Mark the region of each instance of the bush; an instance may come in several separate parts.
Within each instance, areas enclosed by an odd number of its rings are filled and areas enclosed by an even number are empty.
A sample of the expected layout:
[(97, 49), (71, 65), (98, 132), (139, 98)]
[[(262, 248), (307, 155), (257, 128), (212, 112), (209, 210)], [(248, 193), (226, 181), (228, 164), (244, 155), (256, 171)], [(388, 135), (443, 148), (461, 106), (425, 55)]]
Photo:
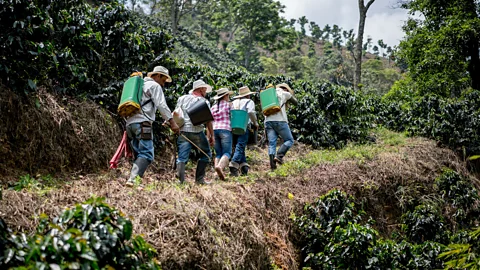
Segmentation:
[[(128, 269), (161, 269), (155, 259), (156, 251), (140, 236), (132, 237), (132, 223), (122, 213), (106, 204), (103, 198), (93, 198), (82, 204), (77, 205), (72, 209), (66, 209), (57, 217), (50, 221), (46, 215), (41, 216), (40, 222), (35, 233), (29, 236), (22, 234), (12, 234), (0, 225), (0, 244), (6, 242), (4, 252), (0, 256), (0, 264), (7, 268), (24, 266), (33, 269), (99, 269), (103, 268)], [(8, 236), (3, 240), (2, 234)]]

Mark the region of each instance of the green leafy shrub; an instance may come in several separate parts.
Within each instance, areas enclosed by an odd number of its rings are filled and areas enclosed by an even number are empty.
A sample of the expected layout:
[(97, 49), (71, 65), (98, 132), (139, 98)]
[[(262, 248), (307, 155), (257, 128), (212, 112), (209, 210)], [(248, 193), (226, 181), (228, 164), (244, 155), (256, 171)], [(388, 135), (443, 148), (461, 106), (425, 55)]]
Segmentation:
[(10, 234), (7, 239), (6, 249), (0, 256), (0, 263), (7, 267), (25, 266), (34, 269), (47, 269), (52, 267), (62, 269), (102, 269), (108, 267), (112, 267), (116, 269), (161, 269), (155, 260), (156, 251), (139, 236), (132, 237), (132, 222), (124, 217), (122, 213), (106, 204), (103, 198), (93, 198), (83, 203), (78, 205), (71, 209), (66, 209), (57, 217), (50, 221), (47, 216), (43, 215), (35, 233), (30, 236), (23, 234)]
[(439, 255), (439, 258), (445, 260), (445, 269), (480, 269), (480, 231), (480, 226), (468, 233), (468, 237), (462, 237), (467, 239), (459, 243), (455, 242), (449, 244), (445, 251)]
[(342, 148), (349, 141), (358, 141), (363, 142), (367, 141), (370, 129), (372, 128), (374, 123), (373, 106), (369, 106), (368, 99), (359, 92), (356, 92), (349, 88), (328, 83), (324, 83), (312, 85), (304, 81), (299, 88), (296, 84), (298, 105), (291, 109), (290, 113), (292, 117), (290, 124), (298, 140), (316, 147), (329, 147)]
[(464, 228), (472, 226), (478, 219), (480, 212), (479, 206), (480, 198), (478, 192), (471, 182), (453, 170), (446, 169), (441, 176), (436, 179), (435, 183), (446, 203), (450, 204), (453, 209), (454, 214), (453, 215), (454, 220), (460, 228)]
[(442, 217), (437, 209), (430, 205), (420, 205), (416, 207), (414, 211), (405, 213), (402, 218), (403, 222), (403, 229), (407, 236), (409, 240), (415, 243), (422, 243), (426, 241), (432, 241), (443, 242), (445, 239), (445, 228), (444, 230), (445, 225)]
[(152, 59), (172, 46), (170, 39), (160, 28), (146, 26), (138, 17), (116, 1), (112, 1), (93, 7), (83, 0), (63, 1), (2, 0), (0, 7), (0, 28), (9, 30), (0, 32), (0, 45), (3, 49), (0, 53), (0, 59), (4, 60), (0, 66), (0, 78), (3, 83), (19, 93), (34, 91), (37, 85), (47, 85), (58, 91), (73, 94), (97, 94), (116, 78), (126, 78), (134, 68), (145, 69)]
[(427, 95), (413, 98), (408, 102), (393, 100), (387, 98), (383, 100), (383, 104), (378, 121), (388, 128), (399, 131), (407, 131), (410, 136), (422, 136), (436, 140), (460, 153), (468, 156), (480, 153), (480, 135), (477, 133), (480, 128), (480, 95), (480, 91), (472, 90), (464, 93), (463, 96), (457, 99), (450, 99), (444, 98), (434, 95)]

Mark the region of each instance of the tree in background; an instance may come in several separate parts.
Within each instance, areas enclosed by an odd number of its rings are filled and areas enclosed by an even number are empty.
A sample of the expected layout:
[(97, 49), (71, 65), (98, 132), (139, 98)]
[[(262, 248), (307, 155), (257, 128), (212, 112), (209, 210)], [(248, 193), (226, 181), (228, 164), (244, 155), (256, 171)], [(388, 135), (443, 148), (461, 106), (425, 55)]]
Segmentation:
[(305, 36), (306, 34), (306, 32), (305, 25), (309, 22), (307, 18), (305, 17), (307, 16), (303, 16), (298, 19), (298, 24), (299, 22), (302, 36)]
[(361, 83), (361, 74), (362, 58), (363, 54), (362, 49), (363, 41), (363, 37), (367, 12), (368, 10), (375, 0), (369, 0), (365, 6), (364, 0), (358, 0), (360, 17), (359, 18), (359, 24), (356, 43), (355, 48), (354, 59), (355, 63), (354, 86), (354, 90), (358, 90)]
[(314, 21), (310, 21), (310, 27), (309, 29), (313, 38), (316, 40), (322, 39), (321, 38), (323, 34), (323, 31), (321, 29)]
[(409, 19), (404, 27), (406, 36), (399, 46), (398, 57), (407, 64), (409, 73), (412, 78), (416, 83), (421, 94), (433, 92), (445, 96), (458, 96), (462, 90), (470, 86), (475, 89), (480, 89), (480, 62), (479, 51), (480, 35), (479, 0), (474, 0), (411, 0), (401, 6), (410, 10), (410, 14), (420, 13), (423, 19)]

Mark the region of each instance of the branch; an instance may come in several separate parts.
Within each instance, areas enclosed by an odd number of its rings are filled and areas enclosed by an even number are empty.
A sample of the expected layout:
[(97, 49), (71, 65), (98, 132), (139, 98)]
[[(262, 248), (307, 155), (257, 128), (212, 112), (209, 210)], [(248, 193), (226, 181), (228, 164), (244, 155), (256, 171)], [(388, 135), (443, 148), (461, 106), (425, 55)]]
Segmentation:
[(367, 11), (371, 5), (372, 5), (375, 0), (371, 0), (367, 3), (366, 8)]

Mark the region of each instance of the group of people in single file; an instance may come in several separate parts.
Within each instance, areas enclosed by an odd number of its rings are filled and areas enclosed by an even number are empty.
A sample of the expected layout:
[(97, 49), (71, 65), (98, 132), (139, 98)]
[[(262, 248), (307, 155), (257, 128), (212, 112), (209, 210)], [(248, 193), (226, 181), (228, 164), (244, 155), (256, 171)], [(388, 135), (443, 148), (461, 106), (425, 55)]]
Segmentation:
[[(215, 151), (214, 167), (216, 172), (221, 181), (226, 179), (225, 170), (228, 166), (231, 176), (248, 175), (249, 167), (246, 157), (246, 148), (249, 137), (249, 131), (237, 135), (232, 132), (231, 114), (233, 110), (244, 110), (248, 115), (248, 126), (254, 130), (258, 130), (259, 126), (254, 102), (251, 98), (255, 93), (250, 90), (248, 86), (239, 87), (237, 94), (227, 88), (216, 89), (213, 106), (206, 98), (207, 94), (213, 91), (212, 86), (201, 80), (194, 81), (193, 86), (189, 93), (180, 97), (173, 113), (167, 105), (163, 90), (165, 83), (172, 81), (168, 70), (161, 66), (156, 66), (144, 79), (141, 101), (142, 110), (126, 119), (127, 134), (134, 153), (135, 160), (131, 170), (130, 176), (126, 182), (126, 186), (134, 186), (136, 176), (142, 177), (148, 166), (154, 159), (154, 152), (153, 135), (150, 127), (155, 119), (155, 115), (157, 110), (173, 132), (179, 134), (177, 141), (178, 157), (176, 161), (177, 177), (181, 183), (185, 183), (185, 167), (192, 149), (196, 148), (202, 153), (197, 163), (195, 178), (196, 184), (208, 184), (205, 175), (212, 156), (211, 145)], [(287, 103), (297, 104), (293, 91), (288, 84), (282, 83), (275, 86), (276, 95), (280, 104), (275, 112), (265, 116), (264, 125), (268, 140), (268, 147), (269, 161), (271, 170), (275, 170), (277, 164), (283, 164), (283, 159), (288, 150), (292, 147), (294, 140), (288, 124), (288, 120), (286, 111)], [(189, 114), (183, 113), (200, 101), (205, 102), (209, 109), (213, 120), (205, 123), (195, 125)], [(277, 138), (282, 137), (283, 141), (277, 152)], [(180, 113), (181, 121), (179, 121), (176, 113)]]

